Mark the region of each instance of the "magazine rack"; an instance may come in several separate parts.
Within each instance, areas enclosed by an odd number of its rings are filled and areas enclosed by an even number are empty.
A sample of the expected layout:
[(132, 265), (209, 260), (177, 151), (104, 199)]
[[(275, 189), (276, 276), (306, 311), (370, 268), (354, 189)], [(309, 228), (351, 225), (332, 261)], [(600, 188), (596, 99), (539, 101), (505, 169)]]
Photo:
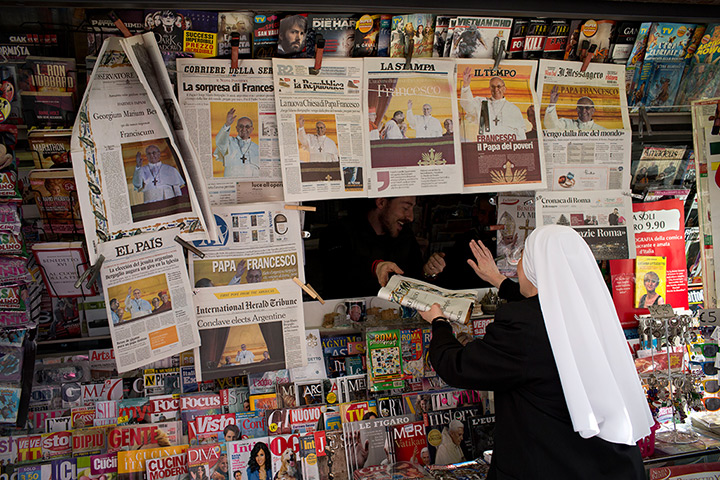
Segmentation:
[[(696, 442), (699, 437), (695, 432), (688, 430), (679, 430), (675, 421), (678, 410), (683, 405), (691, 402), (690, 396), (694, 390), (694, 380), (691, 375), (685, 373), (684, 354), (679, 364), (674, 370), (671, 361), (671, 347), (685, 347), (690, 343), (693, 323), (691, 315), (677, 315), (669, 304), (649, 306), (650, 317), (637, 317), (640, 324), (640, 331), (643, 338), (649, 345), (652, 350), (653, 369), (651, 375), (652, 380), (651, 387), (656, 380), (658, 390), (667, 392), (660, 397), (666, 397), (672, 409), (673, 426), (672, 430), (655, 433), (656, 438), (666, 443), (677, 444), (687, 444)], [(667, 368), (661, 371), (655, 369), (655, 357), (665, 356)], [(665, 352), (655, 353), (656, 349), (665, 346)]]

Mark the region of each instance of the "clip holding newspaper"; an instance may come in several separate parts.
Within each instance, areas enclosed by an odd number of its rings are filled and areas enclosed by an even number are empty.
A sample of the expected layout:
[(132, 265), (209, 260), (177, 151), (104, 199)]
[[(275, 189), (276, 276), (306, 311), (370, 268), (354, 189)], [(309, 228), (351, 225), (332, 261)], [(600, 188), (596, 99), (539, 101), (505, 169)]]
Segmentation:
[(283, 201), (283, 195), (272, 66), (271, 60), (241, 60), (237, 69), (232, 69), (230, 59), (178, 59), (178, 94), (182, 112), (190, 128), (191, 138), (195, 147), (208, 184), (210, 199), (213, 205), (227, 205), (263, 201)]
[(297, 60), (273, 58), (273, 66), (284, 194), (286, 202), (323, 199), (363, 197), (367, 196), (366, 137), (362, 108), (363, 69), (361, 60), (324, 59), (321, 71), (316, 75), (309, 74), (314, 64), (313, 60)]
[(467, 324), (473, 312), (473, 308), (478, 299), (478, 290), (448, 290), (424, 282), (399, 275), (395, 275), (390, 278), (386, 286), (381, 288), (376, 296), (420, 311), (428, 311), (434, 303), (440, 304), (444, 315), (451, 321)]
[(625, 68), (621, 65), (591, 63), (583, 73), (581, 62), (565, 62), (542, 59), (539, 65), (538, 90), (541, 101), (539, 115), (542, 122), (548, 189), (567, 192), (574, 191), (620, 190), (630, 188), (631, 144), (632, 140), (625, 88), (624, 76)]
[(127, 236), (169, 228), (178, 228), (179, 232), (192, 238), (216, 238), (215, 225), (206, 225), (206, 219), (212, 218), (207, 188), (175, 99), (160, 52), (152, 34), (124, 39), (112, 37), (105, 41), (92, 74), (73, 129), (71, 149), (78, 196), (91, 263), (95, 261), (99, 244)]
[(182, 248), (174, 239), (180, 230), (172, 229), (126, 237), (112, 242), (99, 244), (98, 253), (106, 256), (100, 272), (112, 340), (118, 372), (122, 373), (197, 347), (200, 343), (192, 294)]

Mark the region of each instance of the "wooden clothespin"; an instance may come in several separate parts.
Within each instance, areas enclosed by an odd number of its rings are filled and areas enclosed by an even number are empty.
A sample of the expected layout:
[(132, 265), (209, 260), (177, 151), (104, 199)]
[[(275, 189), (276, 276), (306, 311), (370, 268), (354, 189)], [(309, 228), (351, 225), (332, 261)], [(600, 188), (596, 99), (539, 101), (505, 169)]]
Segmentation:
[(499, 37), (495, 37), (493, 41), (493, 58), (495, 62), (493, 69), (497, 70), (501, 61), (505, 54), (505, 40), (501, 40)]
[(407, 41), (406, 46), (406, 50), (405, 54), (406, 62), (403, 68), (405, 70), (411, 70), (412, 68), (411, 61), (412, 63), (412, 58), (414, 51), (414, 40), (411, 35)]
[(189, 251), (190, 251), (196, 255), (201, 258), (205, 258), (205, 253), (190, 243), (184, 240), (181, 237), (177, 236), (173, 240), (180, 244), (183, 248)]
[(652, 129), (647, 112), (646, 106), (640, 106), (638, 110), (638, 135), (641, 139), (644, 135), (644, 130), (646, 127), (648, 135), (652, 135)]
[(121, 19), (116, 15), (114, 11), (111, 10), (108, 14), (108, 16), (113, 22), (117, 28), (118, 28), (125, 38), (131, 37), (132, 34)]
[(302, 211), (310, 211), (315, 212), (317, 209), (317, 207), (313, 206), (297, 205), (287, 204), (283, 207), (286, 209)]
[(312, 75), (319, 75), (322, 65), (323, 54), (325, 45), (325, 40), (322, 35), (317, 34), (316, 41), (315, 59), (314, 66), (309, 69), (309, 73)]
[(230, 40), (231, 50), (231, 67), (234, 71), (238, 69), (239, 56), (239, 52), (240, 36), (239, 32), (232, 32)]
[(583, 60), (583, 63), (581, 68), (581, 72), (585, 72), (587, 69), (594, 56), (597, 49), (597, 45), (593, 44), (594, 45), (591, 45), (585, 56)]
[(100, 253), (94, 265), (89, 267), (79, 276), (74, 285), (76, 289), (80, 288), (84, 280), (88, 279), (86, 286), (89, 286), (95, 282), (99, 274), (101, 266), (106, 258)]
[(325, 301), (317, 293), (311, 286), (307, 285), (300, 281), (297, 277), (293, 277), (293, 281), (299, 286), (311, 297), (317, 300), (324, 305)]

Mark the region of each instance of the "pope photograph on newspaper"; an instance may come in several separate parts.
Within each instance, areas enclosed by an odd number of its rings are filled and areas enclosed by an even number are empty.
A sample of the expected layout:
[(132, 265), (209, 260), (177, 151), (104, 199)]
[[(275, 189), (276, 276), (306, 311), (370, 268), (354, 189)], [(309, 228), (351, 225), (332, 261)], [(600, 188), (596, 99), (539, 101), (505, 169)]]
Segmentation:
[(446, 60), (424, 59), (412, 59), (410, 70), (405, 68), (405, 61), (376, 58), (365, 58), (367, 102), (365, 106), (369, 123), (370, 160), (369, 193), (370, 197), (428, 194), (462, 193), (462, 165), (459, 140), (454, 131), (457, 124), (457, 106), (454, 89), (454, 62)]
[(462, 148), (465, 192), (534, 190), (545, 188), (544, 153), (536, 113), (538, 106), (534, 88), (537, 65), (536, 61), (511, 60), (503, 61), (498, 69), (494, 69), (494, 61), (458, 59), (457, 80), (459, 111), (459, 132)]

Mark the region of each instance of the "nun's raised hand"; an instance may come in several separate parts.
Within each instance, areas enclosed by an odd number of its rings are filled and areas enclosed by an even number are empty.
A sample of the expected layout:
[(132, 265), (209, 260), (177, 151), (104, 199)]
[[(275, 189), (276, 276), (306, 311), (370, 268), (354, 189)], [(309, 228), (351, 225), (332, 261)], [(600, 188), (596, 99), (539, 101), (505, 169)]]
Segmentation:
[(502, 282), (507, 278), (500, 273), (495, 262), (492, 254), (486, 246), (480, 241), (472, 240), (470, 243), (470, 248), (475, 259), (468, 259), (467, 262), (476, 274), (483, 280), (498, 288)]

